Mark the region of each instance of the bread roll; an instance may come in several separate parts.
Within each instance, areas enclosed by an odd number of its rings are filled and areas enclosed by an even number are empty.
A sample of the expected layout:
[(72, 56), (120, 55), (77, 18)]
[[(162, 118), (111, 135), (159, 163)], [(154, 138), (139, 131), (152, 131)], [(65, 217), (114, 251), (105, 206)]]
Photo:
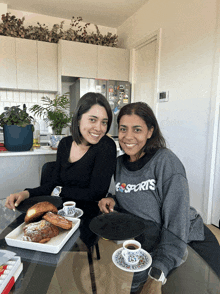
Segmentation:
[(40, 202), (34, 205), (28, 209), (24, 220), (26, 224), (34, 221), (40, 217), (47, 212), (50, 211), (54, 213), (57, 213), (58, 211), (56, 207), (51, 203), (46, 201), (42, 202)]

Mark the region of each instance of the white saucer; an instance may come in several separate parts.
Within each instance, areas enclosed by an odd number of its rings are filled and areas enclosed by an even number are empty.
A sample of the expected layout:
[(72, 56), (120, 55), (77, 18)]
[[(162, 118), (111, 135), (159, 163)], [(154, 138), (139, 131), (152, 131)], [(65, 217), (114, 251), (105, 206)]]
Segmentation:
[(60, 215), (65, 217), (66, 216), (70, 217), (79, 218), (83, 215), (83, 210), (79, 209), (80, 208), (75, 208), (75, 213), (70, 215), (66, 215), (63, 209), (59, 210), (58, 213)]
[(140, 249), (139, 262), (137, 265), (129, 265), (125, 263), (124, 258), (121, 253), (123, 249), (123, 247), (121, 247), (114, 252), (112, 256), (112, 260), (115, 265), (122, 270), (129, 272), (139, 272), (145, 270), (150, 266), (152, 262), (152, 258), (150, 254), (146, 251), (144, 249)]

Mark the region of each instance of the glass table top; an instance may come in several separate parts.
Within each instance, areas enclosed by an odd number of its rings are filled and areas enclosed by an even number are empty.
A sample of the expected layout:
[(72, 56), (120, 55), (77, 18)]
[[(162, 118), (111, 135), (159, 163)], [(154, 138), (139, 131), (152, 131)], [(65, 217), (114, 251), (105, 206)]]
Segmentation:
[[(21, 258), (23, 265), (23, 271), (10, 292), (18, 294), (25, 293), (57, 294), (74, 293), (78, 294), (95, 293), (99, 294), (103, 293), (107, 294), (136, 293), (131, 291), (131, 289), (134, 273), (123, 271), (113, 263), (112, 258), (113, 253), (118, 249), (122, 247), (122, 241), (107, 240), (93, 233), (89, 228), (90, 221), (86, 219), (82, 219), (81, 226), (67, 242), (58, 254), (54, 254), (39, 252), (8, 246), (5, 241), (5, 236), (23, 222), (24, 218), (24, 214), (17, 212), (10, 211), (4, 207), (4, 200), (0, 200), (0, 215), (1, 219), (0, 244), (0, 249), (7, 249), (16, 252)], [(188, 246), (188, 257), (185, 263), (176, 268), (169, 274), (167, 282), (163, 287), (163, 294), (180, 293), (194, 294), (197, 293), (203, 294), (207, 293), (220, 294), (220, 280), (208, 265), (193, 249)], [(97, 253), (101, 253), (99, 260)]]

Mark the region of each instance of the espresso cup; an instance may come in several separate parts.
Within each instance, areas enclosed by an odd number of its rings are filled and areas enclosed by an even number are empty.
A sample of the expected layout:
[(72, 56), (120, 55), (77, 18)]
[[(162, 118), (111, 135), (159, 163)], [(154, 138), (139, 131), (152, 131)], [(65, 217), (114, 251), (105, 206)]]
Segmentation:
[(131, 265), (137, 265), (139, 261), (139, 257), (141, 246), (141, 245), (138, 241), (132, 240), (128, 240), (123, 243), (122, 257), (123, 255), (126, 264)]
[(65, 215), (73, 215), (75, 213), (75, 209), (76, 203), (73, 201), (66, 201), (68, 202), (64, 202), (63, 205), (63, 209), (65, 213)]

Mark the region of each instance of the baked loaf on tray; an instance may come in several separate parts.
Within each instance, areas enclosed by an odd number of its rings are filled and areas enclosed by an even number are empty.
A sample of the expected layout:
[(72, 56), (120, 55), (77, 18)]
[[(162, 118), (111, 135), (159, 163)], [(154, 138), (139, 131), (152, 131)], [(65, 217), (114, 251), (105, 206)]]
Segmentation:
[(45, 220), (41, 220), (41, 221), (28, 224), (24, 226), (23, 231), (24, 229), (24, 234), (23, 239), (24, 241), (28, 241), (40, 243), (45, 243), (49, 241), (52, 238), (58, 235), (59, 233), (59, 228), (50, 223)]
[(61, 216), (57, 214), (51, 212), (47, 212), (43, 217), (43, 219), (44, 219), (49, 222), (56, 226), (57, 226), (66, 230), (68, 230), (72, 228), (72, 222)]
[(42, 202), (40, 202), (34, 205), (28, 209), (24, 220), (26, 224), (34, 221), (36, 220), (44, 214), (49, 211), (54, 212), (52, 213), (57, 213), (58, 211), (56, 207), (51, 203), (46, 201)]

